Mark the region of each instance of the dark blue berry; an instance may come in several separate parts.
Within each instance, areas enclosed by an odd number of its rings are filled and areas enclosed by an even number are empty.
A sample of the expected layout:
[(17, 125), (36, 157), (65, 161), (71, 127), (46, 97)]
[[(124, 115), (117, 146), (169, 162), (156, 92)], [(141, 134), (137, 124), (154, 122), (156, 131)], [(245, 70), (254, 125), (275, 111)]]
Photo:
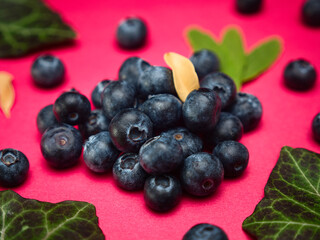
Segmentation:
[(109, 130), (111, 138), (114, 144), (120, 151), (127, 152), (138, 152), (142, 144), (148, 139), (152, 137), (153, 131), (153, 126), (152, 122), (148, 116), (142, 112), (136, 109), (124, 109), (115, 116), (111, 121), (109, 125)]
[(204, 49), (193, 53), (194, 54), (190, 57), (190, 61), (193, 63), (194, 67), (199, 79), (203, 78), (208, 74), (219, 71), (220, 67), (219, 59), (217, 57), (214, 53), (208, 50)]
[(88, 118), (84, 123), (80, 124), (79, 125), (79, 130), (84, 138), (85, 139), (87, 139), (89, 136), (94, 135), (103, 131), (108, 131), (109, 124), (110, 122), (102, 112), (101, 110), (96, 109), (91, 112)]
[(238, 142), (234, 141), (225, 141), (220, 143), (213, 149), (213, 154), (216, 158), (220, 160), (223, 165), (224, 169), (224, 176), (227, 177), (231, 178), (238, 177), (243, 173), (246, 168), (248, 164), (249, 157), (249, 153), (246, 147), (242, 144)]
[(31, 73), (34, 83), (39, 86), (45, 88), (49, 88), (54, 87), (62, 83), (64, 79), (65, 73), (65, 69), (63, 64), (61, 60), (58, 58), (54, 56), (50, 55), (42, 55), (44, 56), (39, 56), (34, 62), (32, 65), (31, 69)]
[(7, 148), (8, 149), (4, 149), (0, 150), (0, 185), (4, 187), (14, 187), (19, 185), (23, 183), (26, 179), (28, 175), (29, 167), (29, 162), (27, 158), (22, 152), (15, 149)]
[(82, 148), (82, 137), (79, 131), (73, 127), (69, 125), (65, 124), (60, 124), (60, 125), (49, 127), (42, 136), (41, 141), (41, 151), (44, 157), (50, 165), (56, 168), (65, 168), (70, 167), (76, 164), (81, 156)]
[(244, 131), (245, 132), (252, 130), (257, 127), (261, 119), (262, 115), (262, 106), (258, 98), (251, 94), (239, 92), (237, 95), (235, 102), (227, 109), (227, 111), (239, 118), (242, 123)]
[(109, 132), (104, 131), (94, 135), (90, 136), (89, 139), (85, 142), (84, 146), (83, 157), (84, 161), (90, 170), (100, 173), (106, 172), (111, 170), (120, 152), (116, 149), (111, 140)]
[(133, 191), (139, 190), (143, 189), (145, 182), (146, 179), (148, 175), (139, 164), (139, 158), (137, 154), (131, 153), (126, 153), (118, 158), (114, 164), (113, 167), (113, 177), (118, 186), (126, 190)]
[(224, 109), (233, 103), (234, 99), (235, 101), (237, 91), (236, 86), (234, 82), (230, 77), (223, 73), (217, 72), (218, 73), (213, 73), (206, 76), (200, 83), (200, 87), (203, 88), (207, 88), (212, 90), (216, 92), (219, 96), (221, 100), (221, 108)]
[(286, 86), (294, 90), (307, 90), (313, 87), (315, 83), (317, 75), (314, 67), (307, 61), (302, 59), (298, 59), (290, 62), (287, 65), (284, 72), (284, 79)]
[(91, 110), (91, 105), (87, 97), (74, 90), (70, 90), (72, 91), (65, 92), (60, 95), (56, 100), (54, 104), (53, 109), (55, 115), (58, 120), (58, 121), (66, 123), (72, 125), (77, 125), (86, 121), (88, 118), (90, 114)]
[(91, 99), (94, 106), (99, 109), (102, 107), (102, 94), (106, 85), (110, 83), (110, 80), (104, 80), (100, 82), (99, 82), (95, 87), (91, 94)]
[(226, 234), (220, 227), (210, 224), (205, 223), (201, 223), (194, 226), (190, 229), (188, 231), (184, 236), (182, 240), (228, 240), (228, 238)]
[(200, 88), (200, 89), (192, 91), (187, 97), (183, 105), (182, 111), (184, 123), (189, 130), (199, 133), (209, 131), (213, 129), (218, 121), (221, 109), (221, 101), (219, 96), (212, 90), (205, 88)]
[(59, 123), (54, 114), (53, 109), (53, 104), (51, 104), (41, 109), (37, 116), (37, 120), (36, 121), (37, 123), (37, 127), (40, 133), (43, 134), (45, 130), (49, 127), (53, 126)]
[(236, 3), (237, 9), (240, 13), (249, 14), (255, 13), (257, 12), (261, 9), (262, 1), (263, 0), (237, 0)]
[(147, 206), (151, 209), (155, 211), (161, 212), (165, 212), (170, 210), (176, 206), (181, 200), (182, 194), (181, 186), (178, 179), (172, 176), (165, 175), (163, 176), (151, 176), (146, 180), (144, 188), (144, 199)]
[(319, 27), (320, 25), (320, 1), (318, 0), (308, 0), (304, 2), (302, 9), (302, 16), (304, 23), (310, 26), (315, 27)]
[(313, 135), (316, 141), (320, 142), (320, 113), (319, 113), (313, 118), (312, 125), (312, 129)]
[(107, 117), (107, 118), (111, 120), (117, 113), (126, 108), (131, 108), (134, 106), (136, 99), (136, 94), (135, 90), (131, 85), (124, 81), (114, 81), (110, 83), (105, 87), (105, 88), (102, 95), (102, 108), (103, 112)]
[(183, 157), (183, 151), (179, 143), (169, 136), (160, 135), (150, 139), (141, 146), (139, 153), (139, 160), (141, 165), (147, 173), (155, 175), (159, 175), (169, 173), (173, 171), (178, 168), (182, 162), (184, 158)]
[(184, 160), (183, 165), (181, 169), (181, 178), (180, 176), (182, 186), (189, 194), (197, 196), (207, 196), (213, 194), (217, 189), (220, 185), (224, 176), (224, 172), (222, 163), (216, 158), (212, 154), (202, 152), (191, 155)]
[(137, 108), (146, 114), (147, 114), (153, 123), (154, 129), (159, 130), (167, 129), (175, 126), (180, 122), (182, 114), (182, 104), (180, 100), (176, 97), (170, 94), (158, 94), (152, 96), (141, 105)]
[(141, 47), (145, 44), (147, 35), (147, 29), (146, 25), (142, 19), (135, 17), (130, 17), (121, 21), (118, 27), (117, 28), (116, 36), (119, 46), (125, 49), (135, 49)]

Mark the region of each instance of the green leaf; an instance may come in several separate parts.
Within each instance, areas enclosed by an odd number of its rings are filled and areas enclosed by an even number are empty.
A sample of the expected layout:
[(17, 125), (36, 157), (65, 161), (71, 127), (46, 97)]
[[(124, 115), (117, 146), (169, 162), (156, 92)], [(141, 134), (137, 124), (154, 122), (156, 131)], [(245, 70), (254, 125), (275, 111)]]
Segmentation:
[(75, 38), (76, 34), (69, 26), (64, 23), (58, 14), (52, 11), (39, 0), (0, 0), (0, 58), (20, 56), (35, 50), (46, 47), (65, 43)]
[(246, 60), (246, 64), (243, 70), (242, 79), (242, 83), (247, 82), (255, 78), (270, 67), (275, 61), (279, 56), (282, 50), (281, 41), (277, 38), (272, 38), (268, 40), (267, 40), (260, 44), (251, 52), (247, 55)]
[(30, 199), (26, 199), (10, 190), (0, 192), (0, 239), (11, 240), (56, 240), (60, 239), (95, 240), (101, 240), (105, 239), (102, 231), (98, 226), (98, 219), (95, 212), (95, 207), (91, 204), (85, 202), (71, 201), (66, 201), (55, 204)]
[(297, 239), (320, 240), (320, 154), (315, 153), (305, 149), (299, 148), (294, 149), (290, 147), (283, 147), (280, 154), (278, 161), (271, 174), (265, 188), (265, 196), (257, 205), (252, 215), (247, 218), (243, 223), (243, 229), (259, 240), (280, 240)]

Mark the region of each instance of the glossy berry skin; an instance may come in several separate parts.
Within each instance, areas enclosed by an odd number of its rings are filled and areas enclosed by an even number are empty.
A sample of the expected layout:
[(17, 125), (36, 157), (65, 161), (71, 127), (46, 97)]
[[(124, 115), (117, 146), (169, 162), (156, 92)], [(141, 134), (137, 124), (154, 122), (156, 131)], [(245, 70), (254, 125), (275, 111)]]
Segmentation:
[(197, 133), (201, 133), (212, 130), (215, 126), (219, 118), (220, 113), (221, 109), (221, 101), (218, 95), (212, 90), (205, 88), (200, 88), (200, 89), (192, 91), (187, 97), (183, 105), (182, 111), (183, 117), (184, 122), (187, 128), (192, 131)]
[(143, 71), (138, 80), (138, 93), (140, 98), (144, 98), (145, 99), (150, 95), (160, 94), (164, 93), (168, 93), (174, 95), (176, 95), (176, 93), (173, 81), (173, 77), (171, 69), (167, 68), (168, 67), (155, 66), (151, 66)]
[(109, 132), (104, 131), (94, 135), (90, 136), (88, 140), (85, 142), (84, 146), (83, 157), (84, 161), (89, 169), (95, 172), (100, 173), (107, 172), (111, 170), (120, 152), (116, 149), (111, 140)]
[(187, 129), (183, 127), (177, 127), (161, 133), (161, 135), (168, 136), (172, 138), (177, 142), (179, 143), (182, 149), (183, 153), (183, 158), (185, 158), (195, 153), (197, 153), (201, 151), (203, 147), (203, 143), (200, 137), (192, 133)]
[(312, 132), (315, 140), (319, 142), (320, 142), (320, 113), (319, 113), (313, 118), (312, 125)]
[(237, 91), (236, 86), (234, 82), (230, 77), (223, 73), (219, 72), (215, 73), (213, 73), (206, 76), (200, 83), (200, 87), (203, 88), (207, 88), (212, 90), (216, 92), (219, 96), (221, 100), (221, 108), (224, 109), (231, 105), (234, 101), (235, 100)]
[(141, 105), (137, 108), (140, 110), (149, 116), (149, 117), (153, 123), (154, 129), (158, 130), (167, 129), (175, 126), (180, 122), (182, 114), (182, 102), (176, 97), (170, 94), (158, 94), (152, 96)]
[(81, 133), (84, 139), (86, 139), (92, 135), (94, 135), (103, 131), (108, 131), (108, 129), (110, 121), (102, 112), (101, 110), (97, 109), (91, 112), (88, 118), (84, 123), (80, 124), (79, 125), (79, 130)]
[(60, 125), (49, 127), (42, 136), (41, 141), (41, 151), (43, 156), (46, 160), (52, 167), (59, 168), (67, 168), (72, 166), (76, 164), (81, 156), (82, 148), (82, 137), (79, 131), (73, 127), (69, 125), (65, 124), (60, 124)]
[(194, 226), (190, 229), (189, 228), (188, 232), (184, 235), (182, 240), (228, 240), (228, 238), (225, 232), (219, 227), (211, 224), (206, 223), (202, 223)]
[(37, 122), (37, 127), (40, 133), (43, 134), (45, 130), (49, 127), (53, 126), (59, 123), (54, 114), (53, 109), (53, 104), (46, 106), (39, 111), (36, 122)]
[(227, 109), (227, 111), (239, 118), (242, 123), (244, 131), (245, 132), (251, 131), (257, 127), (261, 119), (262, 115), (262, 106), (258, 98), (251, 94), (240, 92), (237, 95), (235, 102)]
[(151, 176), (146, 180), (144, 188), (144, 199), (147, 206), (151, 209), (155, 211), (162, 212), (166, 212), (172, 209), (180, 202), (182, 195), (182, 191), (181, 186), (178, 179), (172, 176), (166, 175), (161, 176)]
[(215, 127), (212, 131), (205, 135), (205, 140), (210, 147), (214, 146), (221, 142), (229, 140), (239, 141), (241, 138), (243, 134), (243, 126), (239, 118), (232, 114), (225, 112), (221, 112), (219, 120)]
[(301, 90), (299, 91), (307, 90), (313, 87), (315, 83), (317, 76), (315, 68), (307, 61), (302, 59), (298, 59), (290, 62), (287, 65), (284, 72), (284, 81), (286, 86), (294, 90)]
[(241, 13), (248, 14), (256, 13), (257, 12), (261, 9), (262, 1), (263, 0), (237, 0), (236, 3), (237, 10)]
[(150, 139), (141, 146), (139, 153), (139, 161), (141, 165), (146, 172), (150, 174), (156, 175), (160, 175), (172, 172), (180, 166), (183, 160), (183, 151), (179, 143), (172, 138), (164, 135), (160, 135)]
[(113, 166), (113, 178), (118, 186), (126, 190), (132, 191), (141, 190), (144, 188), (145, 181), (148, 176), (148, 175), (139, 164), (139, 157), (137, 154), (131, 153), (127, 153), (122, 155), (116, 160), (116, 161)]
[(217, 57), (214, 53), (208, 50), (204, 49), (193, 53), (194, 54), (190, 57), (190, 61), (193, 63), (194, 67), (199, 79), (203, 79), (207, 74), (219, 71), (220, 67), (219, 59)]
[(221, 183), (224, 176), (224, 172), (222, 163), (215, 157), (211, 154), (205, 152), (201, 152), (188, 156), (184, 161), (181, 169), (181, 173), (180, 178), (182, 186), (189, 194), (196, 196), (207, 196), (213, 194), (217, 189)]
[(102, 95), (103, 91), (107, 84), (108, 84), (112, 81), (108, 80), (103, 80), (96, 85), (91, 94), (91, 99), (94, 106), (98, 109), (100, 109), (102, 106)]
[(249, 153), (246, 147), (242, 144), (238, 142), (234, 141), (225, 141), (220, 143), (214, 148), (213, 153), (213, 154), (216, 158), (220, 160), (223, 165), (224, 169), (224, 176), (228, 178), (233, 178), (238, 177), (243, 173), (246, 168), (248, 164), (249, 157)]
[(134, 106), (136, 98), (136, 94), (135, 90), (131, 85), (126, 82), (122, 81), (113, 81), (106, 86), (102, 95), (102, 109), (107, 118), (111, 120), (117, 113), (126, 108), (131, 108)]
[(61, 94), (56, 100), (54, 104), (53, 109), (55, 115), (58, 120), (58, 121), (69, 124), (70, 125), (77, 125), (82, 123), (86, 121), (86, 120), (89, 116), (91, 111), (91, 105), (87, 97), (83, 95), (76, 91), (69, 91)]
[(119, 45), (121, 47), (125, 49), (135, 49), (141, 47), (145, 44), (147, 35), (147, 29), (146, 25), (142, 19), (134, 17), (129, 17), (120, 22), (119, 26), (117, 27), (116, 38)]
[(121, 151), (126, 152), (138, 152), (142, 144), (148, 139), (152, 137), (153, 133), (153, 126), (152, 122), (148, 116), (142, 112), (136, 109), (125, 109), (118, 113), (111, 121), (109, 125), (109, 130), (112, 141), (117, 148)]
[(313, 27), (319, 27), (320, 25), (320, 1), (318, 0), (308, 0), (303, 4), (302, 11), (302, 18), (305, 24), (306, 24)]
[(26, 179), (28, 175), (29, 167), (29, 162), (27, 158), (22, 152), (15, 149), (7, 148), (8, 149), (4, 149), (0, 150), (0, 185), (3, 187), (14, 187), (19, 185), (23, 183)]
[(31, 74), (34, 82), (37, 86), (45, 88), (51, 88), (61, 84), (63, 82), (65, 74), (65, 69), (64, 65), (60, 59), (54, 56), (50, 55), (42, 55), (37, 58), (33, 63), (31, 69)]

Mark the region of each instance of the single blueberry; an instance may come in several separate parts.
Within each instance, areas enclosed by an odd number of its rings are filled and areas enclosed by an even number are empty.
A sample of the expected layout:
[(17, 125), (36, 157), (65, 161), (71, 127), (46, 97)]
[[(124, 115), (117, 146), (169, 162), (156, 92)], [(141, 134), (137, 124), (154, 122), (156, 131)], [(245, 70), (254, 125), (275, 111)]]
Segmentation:
[(85, 163), (89, 169), (95, 172), (100, 173), (106, 172), (111, 170), (120, 152), (116, 149), (111, 140), (109, 132), (104, 131), (94, 135), (90, 136), (88, 140), (86, 141), (84, 145), (83, 158)]
[(250, 14), (258, 12), (261, 8), (262, 4), (262, 0), (237, 0), (236, 3), (237, 10), (241, 13), (248, 14)]
[(121, 151), (126, 152), (138, 152), (142, 144), (148, 139), (152, 137), (153, 131), (153, 126), (152, 122), (148, 116), (142, 112), (136, 109), (132, 109), (128, 108), (130, 109), (125, 109), (119, 112), (111, 121), (109, 125), (109, 130), (112, 141), (117, 148)]
[(125, 154), (120, 156), (116, 161), (113, 166), (113, 177), (118, 186), (126, 190), (133, 191), (140, 190), (144, 188), (145, 181), (148, 176), (148, 175), (140, 165), (139, 162), (139, 158), (137, 154), (131, 153), (127, 153)]
[(54, 114), (53, 109), (53, 104), (49, 104), (51, 105), (46, 106), (39, 111), (36, 122), (37, 122), (37, 127), (40, 133), (43, 134), (45, 130), (49, 127), (53, 126), (59, 123)]
[(211, 224), (206, 223), (202, 223), (194, 226), (190, 229), (189, 228), (188, 232), (184, 235), (182, 240), (228, 240), (228, 238), (225, 232), (219, 227)]
[(64, 79), (65, 73), (65, 68), (61, 60), (58, 58), (54, 56), (50, 55), (42, 55), (37, 58), (33, 63), (31, 69), (31, 73), (34, 83), (39, 86), (45, 88), (51, 88), (56, 86), (62, 83)]
[(147, 28), (145, 23), (142, 19), (135, 17), (130, 17), (125, 19), (120, 22), (117, 28), (116, 36), (119, 46), (125, 49), (135, 49), (141, 47), (145, 44), (147, 35)]
[(213, 151), (213, 155), (218, 159), (220, 160), (223, 165), (224, 171), (224, 176), (226, 177), (233, 178), (238, 177), (243, 173), (246, 168), (248, 164), (249, 157), (249, 153), (246, 147), (242, 144), (238, 142), (234, 141), (225, 141), (220, 143), (215, 147)]
[(29, 167), (29, 162), (27, 158), (22, 152), (15, 149), (8, 148), (0, 150), (0, 185), (4, 187), (14, 187), (19, 185), (23, 183), (26, 179), (28, 175)]
[(94, 106), (99, 109), (102, 107), (102, 94), (106, 85), (110, 83), (110, 80), (105, 80), (101, 81), (96, 85), (91, 94), (91, 99)]
[(306, 24), (313, 27), (319, 27), (320, 25), (320, 1), (318, 0), (308, 0), (306, 1), (305, 1), (302, 7), (302, 18), (305, 24)]
[(172, 176), (164, 175), (162, 176), (151, 176), (146, 180), (144, 188), (144, 199), (147, 206), (151, 209), (155, 211), (162, 212), (166, 212), (174, 208), (180, 202), (182, 195), (182, 191), (181, 186), (178, 179)]
[(211, 154), (205, 152), (202, 152), (191, 155), (184, 160), (182, 165), (180, 178), (182, 186), (189, 194), (197, 196), (207, 196), (213, 194), (217, 189), (220, 185), (224, 176), (224, 172), (222, 163), (215, 157)]
[(312, 129), (313, 135), (316, 141), (320, 142), (320, 113), (319, 113), (313, 118), (312, 125)]
[(217, 57), (213, 52), (205, 49), (192, 53), (194, 54), (190, 57), (190, 61), (193, 63), (194, 67), (199, 79), (200, 79), (204, 78), (207, 74), (219, 71), (220, 67), (219, 59)]

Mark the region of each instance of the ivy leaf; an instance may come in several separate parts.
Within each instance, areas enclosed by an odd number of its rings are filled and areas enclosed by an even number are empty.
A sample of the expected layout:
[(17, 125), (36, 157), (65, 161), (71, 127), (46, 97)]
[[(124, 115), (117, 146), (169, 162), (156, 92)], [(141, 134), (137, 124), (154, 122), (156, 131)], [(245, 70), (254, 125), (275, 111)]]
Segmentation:
[(30, 240), (34, 239), (49, 240), (72, 239), (101, 240), (105, 239), (102, 231), (98, 226), (98, 219), (95, 213), (95, 207), (91, 204), (85, 202), (71, 201), (66, 201), (55, 204), (30, 199), (26, 199), (10, 190), (0, 192), (0, 239), (13, 240)]
[(274, 240), (301, 239), (316, 240), (320, 239), (320, 154), (315, 153), (305, 149), (299, 148), (294, 149), (290, 147), (283, 147), (281, 151), (279, 159), (270, 176), (265, 189), (265, 196), (257, 205), (252, 215), (247, 218), (242, 224), (243, 229), (259, 240)]
[(58, 14), (52, 11), (40, 0), (0, 0), (1, 5), (0, 10), (0, 58), (20, 56), (35, 50), (46, 47), (65, 43), (75, 38), (76, 34), (69, 26), (64, 23)]

